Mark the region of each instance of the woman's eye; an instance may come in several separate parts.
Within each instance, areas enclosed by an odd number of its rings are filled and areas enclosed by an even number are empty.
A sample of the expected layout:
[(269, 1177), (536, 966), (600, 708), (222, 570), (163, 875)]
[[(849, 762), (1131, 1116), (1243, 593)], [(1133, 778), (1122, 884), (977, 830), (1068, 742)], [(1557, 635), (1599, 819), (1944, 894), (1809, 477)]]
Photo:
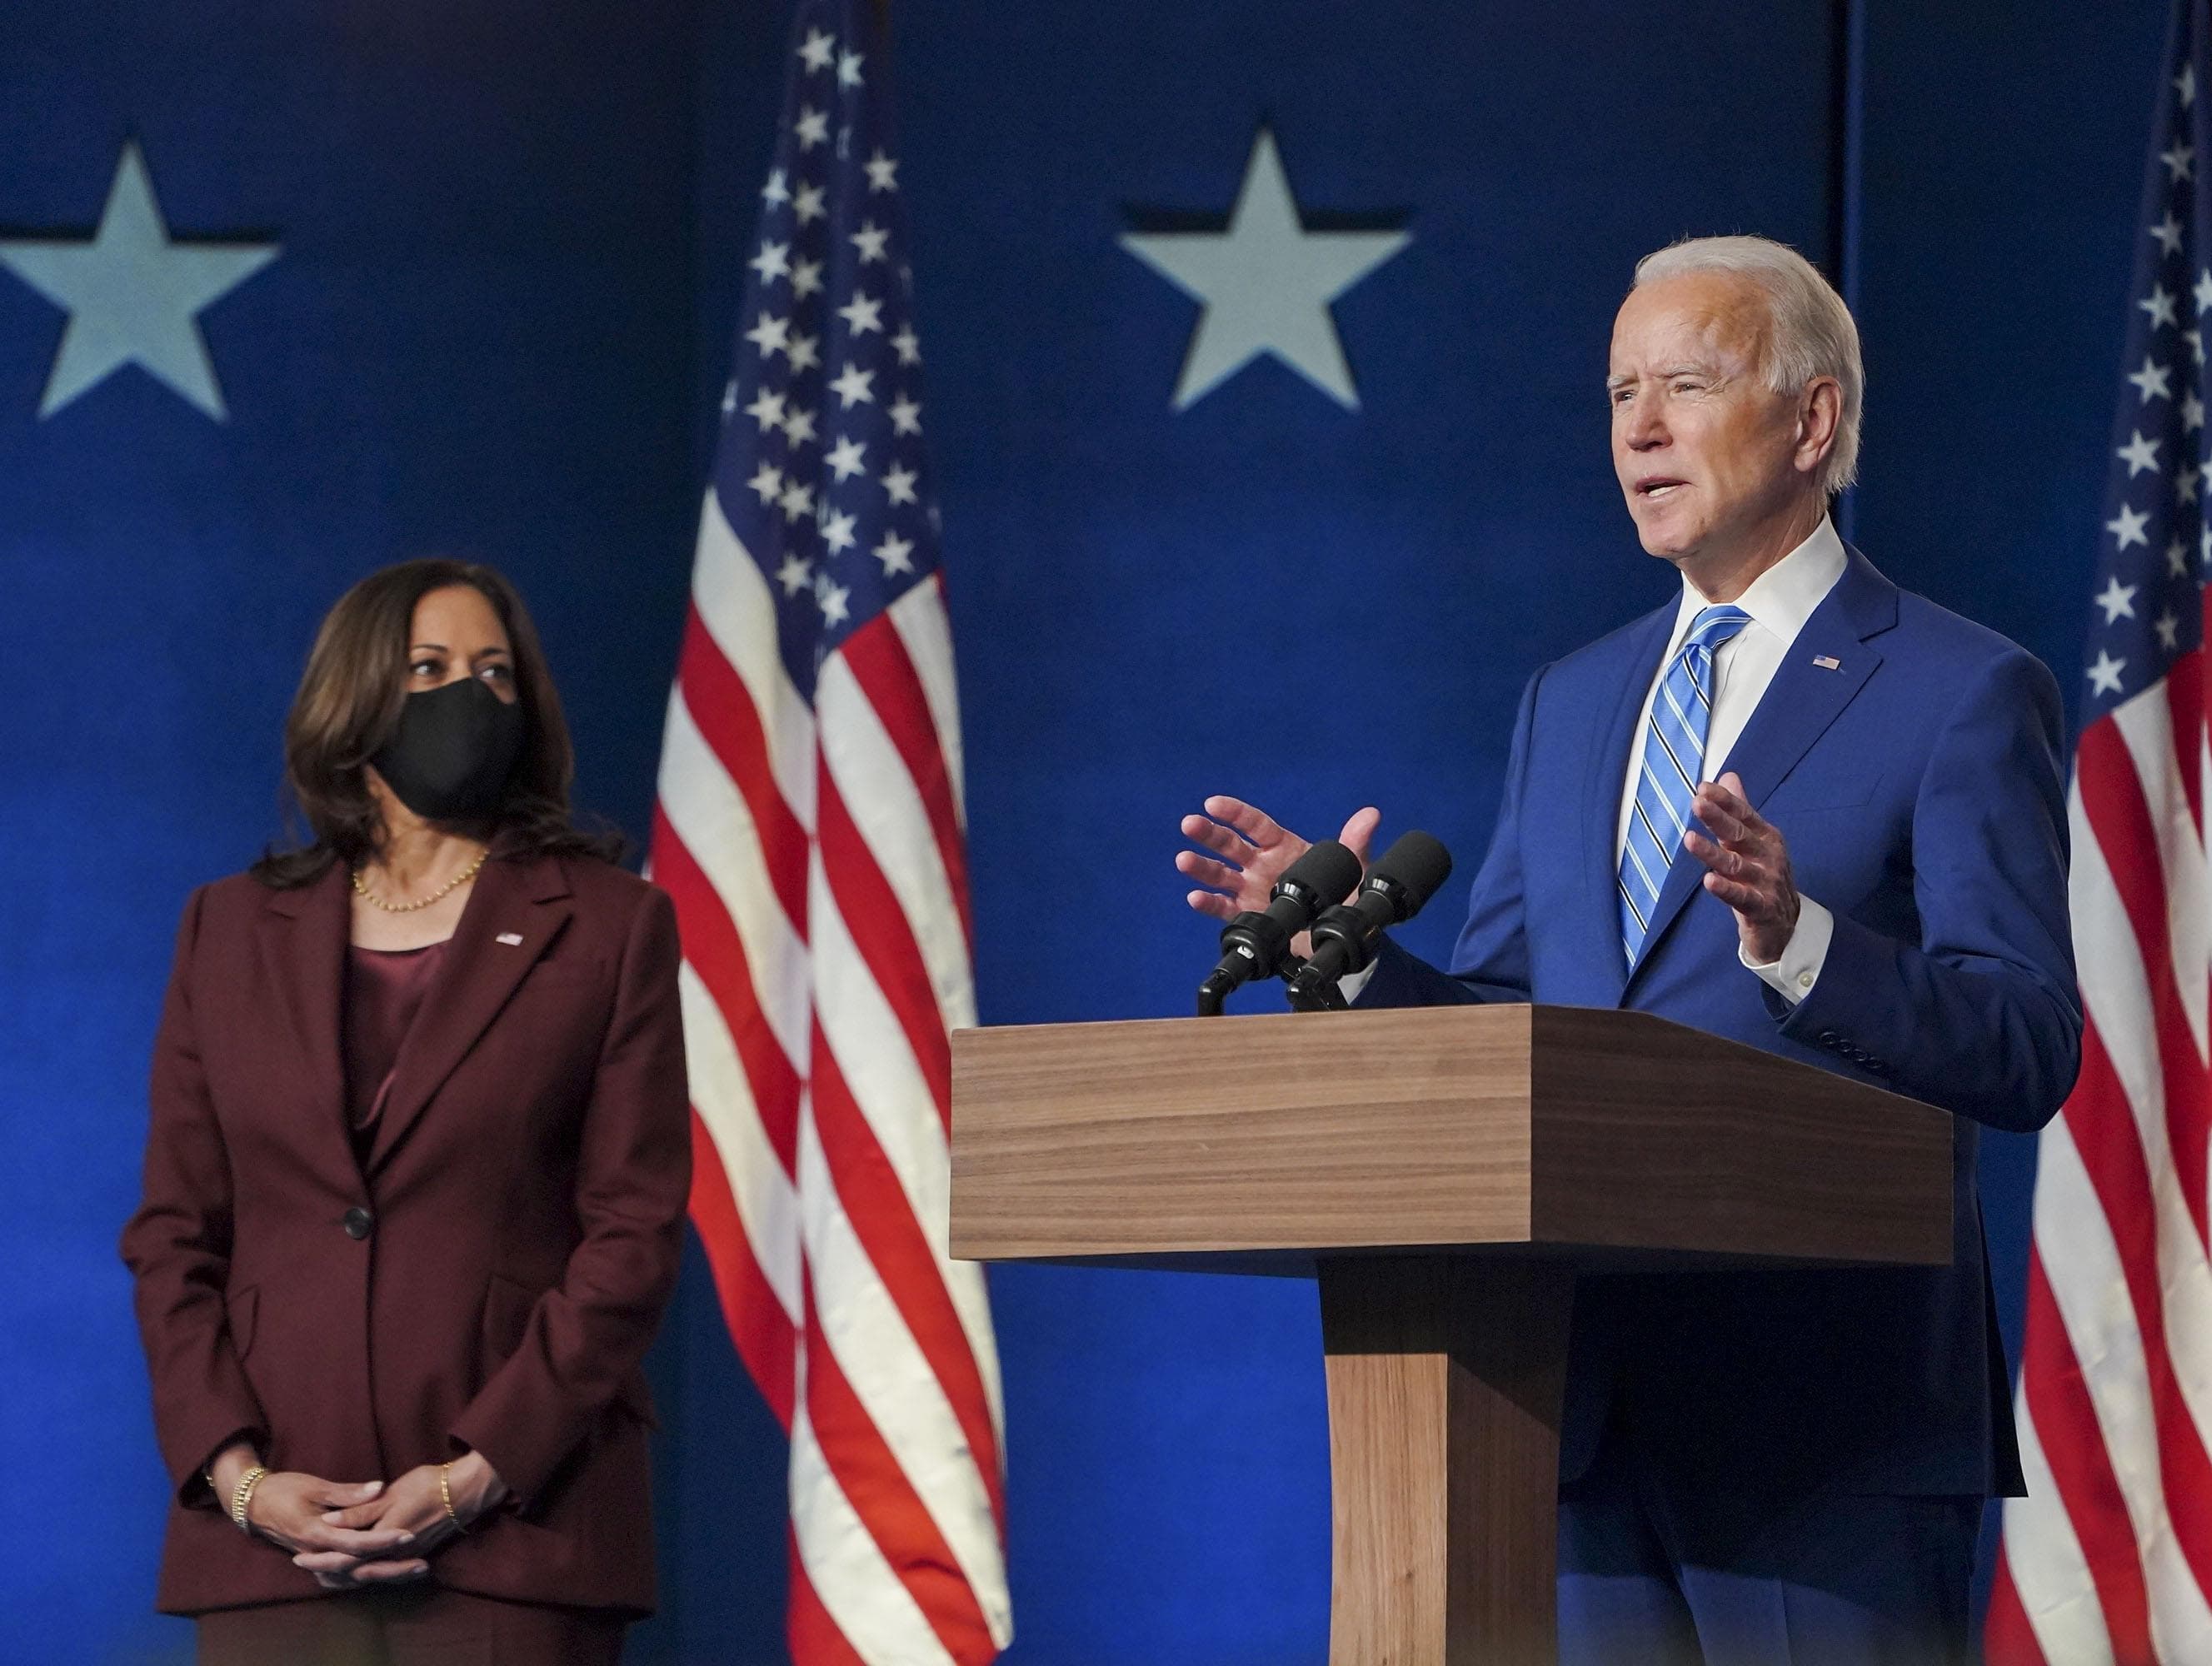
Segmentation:
[(511, 679), (513, 674), (511, 666), (500, 663), (485, 666), (478, 674), (489, 681), (501, 681)]
[(410, 663), (410, 670), (412, 674), (420, 677), (436, 677), (443, 669), (441, 662), (433, 659), (419, 659)]

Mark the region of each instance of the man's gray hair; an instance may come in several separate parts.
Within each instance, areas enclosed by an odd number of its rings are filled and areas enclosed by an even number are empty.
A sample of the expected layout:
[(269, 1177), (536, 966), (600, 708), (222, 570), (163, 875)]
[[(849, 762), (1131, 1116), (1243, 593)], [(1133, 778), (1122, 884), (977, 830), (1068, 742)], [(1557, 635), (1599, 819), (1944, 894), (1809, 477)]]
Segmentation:
[(1786, 245), (1758, 236), (1735, 235), (1687, 239), (1644, 257), (1635, 268), (1634, 286), (1694, 273), (1713, 272), (1736, 275), (1755, 283), (1767, 297), (1770, 323), (1763, 368), (1765, 382), (1775, 393), (1795, 398), (1816, 377), (1832, 376), (1841, 387), (1841, 410), (1833, 444), (1822, 465), (1819, 483), (1826, 493), (1839, 492), (1856, 480), (1863, 397), (1863, 368), (1856, 325), (1841, 296), (1810, 262)]

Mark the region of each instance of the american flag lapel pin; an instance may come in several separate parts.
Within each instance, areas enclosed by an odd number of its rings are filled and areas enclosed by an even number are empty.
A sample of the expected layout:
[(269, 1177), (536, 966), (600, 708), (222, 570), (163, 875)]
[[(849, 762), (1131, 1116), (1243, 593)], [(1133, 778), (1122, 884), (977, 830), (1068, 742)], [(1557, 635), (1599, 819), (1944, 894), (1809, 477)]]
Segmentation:
[(510, 946), (520, 946), (524, 939), (520, 933), (509, 932), (499, 933), (495, 939), (499, 944)]
[(1839, 660), (1834, 657), (1824, 654), (1814, 656), (1813, 664), (1816, 666), (1826, 670), (1836, 671), (1840, 669)]

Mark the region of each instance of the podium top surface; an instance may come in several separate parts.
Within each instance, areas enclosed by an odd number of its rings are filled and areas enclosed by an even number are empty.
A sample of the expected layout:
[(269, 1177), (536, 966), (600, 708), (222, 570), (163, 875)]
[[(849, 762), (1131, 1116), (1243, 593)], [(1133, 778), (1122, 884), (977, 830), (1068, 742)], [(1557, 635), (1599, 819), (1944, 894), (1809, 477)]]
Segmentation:
[(1950, 1259), (1953, 1119), (1934, 1107), (1644, 1013), (1504, 1004), (974, 1029), (953, 1035), (951, 1250), (956, 1256), (1285, 1273), (1310, 1271), (1315, 1256), (1437, 1250), (1560, 1256), (1592, 1270), (1712, 1265), (1943, 1264)]

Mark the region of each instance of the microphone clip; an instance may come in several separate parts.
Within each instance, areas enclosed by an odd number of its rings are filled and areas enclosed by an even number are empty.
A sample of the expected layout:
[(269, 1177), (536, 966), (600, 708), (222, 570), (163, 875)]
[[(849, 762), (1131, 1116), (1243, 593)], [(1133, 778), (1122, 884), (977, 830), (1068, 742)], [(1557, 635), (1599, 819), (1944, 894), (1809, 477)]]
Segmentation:
[(1285, 966), (1284, 973), (1289, 1001), (1293, 1009), (1303, 1012), (1331, 1011), (1349, 1011), (1349, 1005), (1336, 981), (1325, 976), (1306, 959)]

